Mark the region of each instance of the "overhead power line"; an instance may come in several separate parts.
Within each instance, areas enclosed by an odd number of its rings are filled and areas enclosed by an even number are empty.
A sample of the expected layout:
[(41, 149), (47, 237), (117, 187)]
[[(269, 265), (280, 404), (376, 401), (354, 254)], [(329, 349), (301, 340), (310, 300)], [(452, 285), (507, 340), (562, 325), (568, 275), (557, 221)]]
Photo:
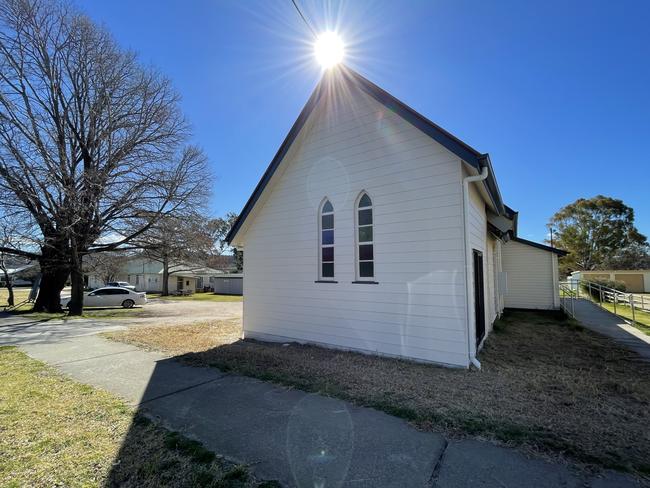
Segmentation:
[(315, 31), (307, 20), (305, 16), (304, 16), (297, 3), (296, 0), (291, 0), (292, 3), (301, 18), (314, 37), (314, 39), (318, 37)]

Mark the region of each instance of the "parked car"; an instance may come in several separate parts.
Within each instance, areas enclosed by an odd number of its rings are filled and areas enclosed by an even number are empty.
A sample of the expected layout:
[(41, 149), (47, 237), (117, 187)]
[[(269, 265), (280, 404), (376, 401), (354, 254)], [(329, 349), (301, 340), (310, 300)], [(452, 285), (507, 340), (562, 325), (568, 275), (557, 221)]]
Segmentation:
[(105, 286), (112, 287), (117, 287), (126, 288), (130, 290), (135, 291), (136, 287), (127, 282), (121, 282), (117, 281), (119, 282), (110, 282)]
[[(84, 307), (116, 307), (120, 306), (126, 308), (131, 308), (135, 305), (144, 305), (147, 301), (145, 292), (136, 292), (132, 290), (121, 287), (103, 287), (90, 292), (84, 293)], [(67, 308), (71, 299), (70, 295), (61, 298), (61, 304), (63, 308)]]

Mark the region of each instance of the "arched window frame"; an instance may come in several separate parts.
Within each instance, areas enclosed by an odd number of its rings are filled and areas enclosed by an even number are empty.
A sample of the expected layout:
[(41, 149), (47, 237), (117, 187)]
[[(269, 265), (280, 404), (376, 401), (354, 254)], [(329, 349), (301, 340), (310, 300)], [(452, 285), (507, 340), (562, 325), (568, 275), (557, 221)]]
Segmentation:
[[(360, 282), (374, 282), (376, 273), (374, 266), (375, 265), (374, 252), (375, 243), (374, 238), (374, 201), (368, 192), (364, 190), (360, 193), (355, 202), (355, 272), (356, 280)], [(362, 204), (365, 195), (370, 202), (370, 205)]]
[(334, 208), (328, 197), (324, 198), (319, 207), (318, 218), (318, 279), (324, 281), (333, 281), (335, 277), (334, 245), (335, 241), (335, 231)]

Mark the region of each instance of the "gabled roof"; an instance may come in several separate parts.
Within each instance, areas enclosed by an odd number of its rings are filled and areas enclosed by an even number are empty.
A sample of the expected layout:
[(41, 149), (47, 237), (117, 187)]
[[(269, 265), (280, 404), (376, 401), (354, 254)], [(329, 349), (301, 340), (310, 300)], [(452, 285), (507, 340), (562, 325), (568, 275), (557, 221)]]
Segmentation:
[(519, 243), (547, 251), (552, 252), (560, 256), (564, 256), (568, 254), (567, 251), (556, 248), (517, 237), (514, 237), (512, 240)]
[(346, 66), (340, 66), (325, 73), (312, 94), (259, 182), (227, 236), (226, 241), (230, 244), (259, 199), (267, 185), (322, 96), (326, 95), (332, 88), (331, 83), (335, 77), (339, 77), (344, 83), (354, 84), (380, 103), (429, 136), (448, 150), (479, 171), (486, 165), (489, 169), (488, 179), (484, 180), (485, 189), (498, 213), (510, 217), (512, 210), (504, 206), (496, 181), (490, 159), (488, 154), (481, 153), (417, 112), (387, 92)]

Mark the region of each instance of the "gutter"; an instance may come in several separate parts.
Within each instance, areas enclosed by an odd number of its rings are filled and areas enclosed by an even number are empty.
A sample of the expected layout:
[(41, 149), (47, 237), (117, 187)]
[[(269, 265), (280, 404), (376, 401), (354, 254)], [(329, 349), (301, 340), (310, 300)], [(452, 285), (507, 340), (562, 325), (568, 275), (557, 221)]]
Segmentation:
[(479, 175), (474, 176), (470, 176), (463, 178), (463, 209), (464, 231), (465, 260), (466, 282), (467, 340), (469, 361), (478, 369), (481, 370), (481, 364), (476, 357), (476, 337), (470, 326), (470, 294), (474, 292), (471, 290), (472, 274), (472, 250), (469, 244), (469, 208), (470, 204), (469, 189), (469, 184), (475, 182), (483, 181), (487, 179), (489, 174), (489, 170), (486, 164)]

